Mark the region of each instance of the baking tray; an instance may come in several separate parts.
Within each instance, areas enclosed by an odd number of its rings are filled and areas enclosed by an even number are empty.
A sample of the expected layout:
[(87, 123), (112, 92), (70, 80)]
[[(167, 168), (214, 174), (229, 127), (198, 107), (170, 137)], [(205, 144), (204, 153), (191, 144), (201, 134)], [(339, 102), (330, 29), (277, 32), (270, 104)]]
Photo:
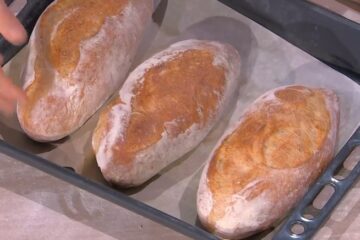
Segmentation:
[[(360, 55), (355, 51), (359, 48), (350, 40), (359, 36), (358, 26), (315, 6), (304, 1), (220, 1), (254, 20), (325, 63), (349, 76), (354, 80), (358, 80), (358, 61), (352, 59), (359, 59)], [(101, 177), (88, 171), (79, 172), (76, 166), (69, 166), (65, 162), (56, 164), (39, 156), (35, 155), (48, 148), (57, 147), (65, 142), (77, 141), (76, 137), (64, 140), (58, 144), (41, 146), (19, 136), (12, 139), (6, 136), (7, 142), (0, 141), (0, 151), (16, 159), (46, 172), (106, 199), (134, 212), (151, 219), (195, 239), (217, 239), (216, 237), (202, 230), (196, 223), (182, 220), (188, 216), (175, 216), (166, 213), (166, 209), (161, 209), (146, 201), (146, 189), (151, 184), (158, 183), (156, 179), (141, 188), (128, 191), (119, 191), (107, 186)], [(359, 174), (359, 163), (354, 169), (352, 175), (341, 182), (348, 183), (337, 186), (337, 198), (330, 200), (328, 205), (322, 210), (325, 214), (320, 220), (308, 221), (303, 234), (295, 235), (288, 230), (295, 223), (302, 223), (302, 210), (301, 206), (311, 201), (314, 197), (329, 179), (330, 175), (334, 174), (333, 170), (338, 168), (351, 150), (358, 144), (359, 135), (357, 130), (347, 144), (342, 143), (338, 145), (344, 146), (328, 170), (304, 199), (288, 220), (277, 236), (278, 239), (304, 238), (313, 235), (338, 201)], [(349, 48), (354, 47), (352, 52), (353, 58), (341, 51), (336, 51), (334, 46), (338, 46), (338, 42), (331, 42), (333, 49), (323, 45), (307, 44), (310, 38), (312, 43), (317, 41), (321, 42), (327, 40), (327, 34), (317, 34), (311, 31), (305, 31), (300, 27), (295, 31), (289, 25), (287, 20), (291, 20), (290, 16), (284, 16), (284, 12), (295, 12), (299, 12), (301, 18), (306, 19), (306, 24), (320, 25), (321, 22), (325, 26), (333, 28), (333, 24), (342, 27), (331, 29), (336, 33), (340, 31), (339, 36), (344, 36), (339, 41)], [(26, 28), (30, 34), (38, 16), (51, 1), (28, 1), (27, 5), (18, 15), (19, 19), (23, 21)], [(5, 56), (5, 60), (10, 60), (22, 47), (14, 48), (4, 41), (0, 39), (0, 48)], [(168, 1), (161, 1), (154, 18), (155, 22), (166, 27), (166, 23), (160, 22), (166, 13)], [(152, 47), (154, 52), (163, 48), (168, 44), (163, 43)], [(189, 198), (194, 200), (194, 185), (188, 193), (184, 193)], [(243, 26), (239, 25), (231, 30), (236, 31), (237, 27), (244, 35), (248, 34)], [(207, 151), (200, 146), (195, 152), (200, 155)], [(350, 130), (342, 137), (348, 139), (354, 131)], [(190, 161), (180, 160), (181, 164), (189, 168), (194, 166), (184, 164)], [(212, 141), (216, 134), (209, 135), (206, 141)], [(193, 37), (191, 31), (180, 38)], [(80, 129), (77, 134), (81, 134), (89, 136), (87, 132)], [(193, 177), (190, 183), (197, 185), (197, 178)], [(204, 33), (200, 30), (195, 37), (201, 37)], [(148, 46), (144, 46), (139, 52), (146, 52)], [(202, 1), (195, 1), (192, 5), (199, 5)], [(253, 96), (251, 96), (243, 105), (248, 104)], [(24, 151), (27, 147), (31, 145), (31, 151)], [(72, 159), (64, 152), (64, 158)], [(214, 4), (215, 1), (208, 1), (209, 5)], [(138, 56), (138, 61), (144, 58), (144, 56)], [(187, 169), (187, 174), (195, 169)], [(265, 3), (270, 8), (263, 8)], [(84, 166), (90, 169), (95, 166)], [(173, 168), (180, 164), (178, 161)], [(194, 212), (189, 213), (193, 218)], [(265, 13), (262, 9), (269, 9)], [(274, 11), (278, 8), (283, 11)], [(216, 130), (221, 132), (221, 127)], [(350, 58), (352, 64), (348, 64)], [(177, 192), (169, 192), (173, 195)], [(183, 203), (185, 207), (189, 203)], [(172, 1), (173, 5), (178, 3)], [(96, 120), (96, 117), (89, 122)]]
[(254, 0), (244, 0), (240, 1), (232, 0), (220, 0), (220, 1), (255, 21), (318, 59), (337, 70), (347, 75), (355, 81), (360, 82), (360, 50), (359, 46), (360, 40), (360, 24), (354, 22), (311, 2), (300, 0), (291, 1), (283, 0)]
[(323, 7), (350, 20), (360, 24), (360, 1), (356, 0), (306, 0), (308, 1)]

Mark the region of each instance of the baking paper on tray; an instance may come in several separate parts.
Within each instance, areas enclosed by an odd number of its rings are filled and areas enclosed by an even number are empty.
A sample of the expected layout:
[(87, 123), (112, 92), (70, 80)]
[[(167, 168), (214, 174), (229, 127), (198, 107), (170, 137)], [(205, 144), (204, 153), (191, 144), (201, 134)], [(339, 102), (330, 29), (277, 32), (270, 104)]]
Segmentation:
[[(125, 193), (158, 209), (192, 224), (198, 224), (196, 210), (196, 193), (201, 172), (207, 158), (212, 148), (227, 126), (236, 120), (245, 108), (267, 90), (284, 85), (293, 84), (304, 84), (316, 87), (324, 87), (334, 90), (339, 98), (341, 112), (338, 149), (343, 145), (359, 125), (360, 119), (360, 87), (350, 79), (328, 67), (304, 52), (257, 24), (215, 0), (171, 0), (161, 2), (153, 17), (153, 21), (147, 32), (132, 68), (157, 52), (180, 40), (193, 38), (223, 41), (231, 44), (240, 52), (242, 59), (240, 83), (237, 100), (230, 105), (227, 113), (203, 142), (192, 151), (169, 166), (147, 183), (138, 188), (122, 191)], [(97, 166), (91, 147), (91, 136), (99, 115), (97, 113), (79, 130), (67, 138), (55, 143), (42, 144), (34, 142), (26, 137), (20, 128), (16, 118), (10, 119), (2, 118), (0, 124), (0, 135), (5, 141), (22, 149), (45, 158), (60, 165), (74, 168), (76, 172), (88, 178), (105, 183)], [(319, 232), (316, 239), (360, 239), (360, 184), (357, 184), (346, 197), (327, 223)], [(5, 67), (8, 75), (19, 81), (28, 50), (27, 47)], [(271, 232), (256, 237), (261, 238), (271, 236)]]

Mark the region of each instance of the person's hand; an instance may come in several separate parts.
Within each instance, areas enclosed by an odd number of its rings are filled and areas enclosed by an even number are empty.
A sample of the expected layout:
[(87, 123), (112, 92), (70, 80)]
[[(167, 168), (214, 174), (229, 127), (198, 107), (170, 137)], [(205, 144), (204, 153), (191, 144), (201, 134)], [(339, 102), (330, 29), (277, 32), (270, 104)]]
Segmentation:
[[(18, 20), (11, 12), (7, 7), (4, 1), (0, 0), (0, 33), (6, 40), (15, 45), (19, 45), (25, 42), (27, 37), (27, 34), (21, 23)], [(9, 78), (5, 76), (4, 72), (2, 68), (0, 68), (0, 112), (10, 115), (14, 112), (17, 101), (25, 101), (25, 95), (22, 90), (15, 86)], [(2, 58), (0, 54), (0, 67), (2, 64)]]

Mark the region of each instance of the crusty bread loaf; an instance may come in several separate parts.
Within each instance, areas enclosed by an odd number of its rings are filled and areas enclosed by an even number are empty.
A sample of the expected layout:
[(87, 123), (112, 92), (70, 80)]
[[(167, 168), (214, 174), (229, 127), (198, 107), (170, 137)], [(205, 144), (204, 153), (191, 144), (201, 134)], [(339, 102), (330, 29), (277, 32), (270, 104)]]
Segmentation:
[(225, 133), (212, 153), (204, 169), (199, 185), (197, 201), (198, 216), (205, 227), (221, 237), (232, 239), (242, 238), (269, 227), (277, 220), (283, 217), (305, 193), (308, 188), (320, 174), (332, 158), (337, 137), (338, 119), (338, 101), (336, 96), (333, 92), (323, 89), (317, 89), (301, 86), (287, 86), (270, 91), (258, 99), (242, 116), (236, 124)]
[(23, 104), (18, 106), (18, 118), (23, 129), (31, 138), (40, 141), (58, 140), (70, 134), (80, 127), (121, 85), (125, 79), (147, 23), (151, 18), (153, 1), (145, 0), (57, 0), (47, 8), (38, 21), (30, 40), (30, 51), (27, 65), (23, 76), (25, 84), (24, 89), (28, 100)]
[(101, 115), (96, 129), (93, 136), (93, 146), (99, 166), (105, 178), (110, 182), (123, 187), (135, 186), (143, 183), (159, 172), (163, 168), (189, 151), (200, 143), (221, 116), (225, 107), (236, 89), (240, 66), (240, 59), (236, 50), (231, 46), (216, 42), (193, 40), (187, 40), (175, 44), (147, 60), (131, 73), (121, 89), (118, 96)]

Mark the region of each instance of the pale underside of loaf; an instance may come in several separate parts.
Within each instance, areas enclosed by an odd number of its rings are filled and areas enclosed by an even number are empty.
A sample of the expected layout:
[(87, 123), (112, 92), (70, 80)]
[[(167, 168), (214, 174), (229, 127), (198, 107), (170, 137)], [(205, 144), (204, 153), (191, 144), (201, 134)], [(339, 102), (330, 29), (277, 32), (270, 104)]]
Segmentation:
[[(210, 189), (209, 174), (210, 161), (214, 161), (216, 155), (219, 159), (227, 156), (221, 154), (219, 149), (224, 149), (224, 144), (240, 126), (245, 126), (248, 116), (261, 109), (270, 119), (272, 115), (277, 115), (276, 111), (271, 112), (277, 104), (282, 104), (275, 92), (293, 88), (297, 91), (309, 91), (297, 86), (288, 86), (269, 91), (255, 101), (253, 105), (244, 113), (237, 123), (230, 127), (224, 134), (211, 154), (202, 174), (199, 185), (197, 201), (198, 214), (203, 225), (221, 237), (232, 239), (244, 238), (257, 232), (268, 228), (285, 215), (304, 194), (309, 186), (321, 173), (332, 158), (336, 142), (339, 114), (337, 97), (333, 92), (323, 89), (312, 90), (320, 91), (324, 99), (324, 104), (328, 113), (328, 117), (324, 116), (324, 123), (329, 120), (329, 128), (319, 148), (312, 150), (308, 157), (304, 157), (303, 161), (286, 163), (287, 159), (292, 159), (292, 155), (283, 154), (279, 161), (267, 158), (266, 153), (266, 140), (253, 143), (249, 156), (238, 155), (237, 159), (229, 160), (237, 163), (238, 168), (233, 168), (234, 182), (218, 183), (224, 187), (230, 186), (231, 191), (221, 197), (222, 204), (215, 201), (214, 192)], [(301, 131), (301, 123), (301, 118), (292, 124)], [(216, 162), (216, 168), (227, 168), (226, 163)], [(288, 137), (288, 129), (278, 129), (283, 135)], [(291, 144), (292, 139), (286, 139), (290, 144), (278, 145), (284, 149)], [(292, 138), (299, 138), (294, 131)], [(241, 188), (235, 189), (236, 184), (240, 184)], [(290, 115), (294, 113), (289, 110), (286, 114)], [(235, 175), (244, 177), (237, 180)], [(235, 181), (245, 181), (244, 185)], [(265, 108), (264, 103), (271, 103)], [(258, 129), (253, 129), (255, 136)], [(241, 148), (241, 144), (233, 149)], [(263, 149), (258, 154), (257, 149)], [(299, 152), (306, 150), (300, 148)], [(278, 150), (274, 148), (272, 153)], [(221, 181), (215, 179), (211, 181)]]
[[(174, 161), (199, 144), (201, 140), (205, 137), (221, 116), (225, 108), (236, 89), (240, 65), (240, 60), (237, 51), (230, 46), (221, 44), (216, 42), (192, 40), (188, 40), (174, 44), (167, 49), (157, 54), (146, 61), (131, 73), (119, 93), (118, 103), (110, 107), (107, 113), (100, 117), (99, 123), (93, 138), (93, 146), (95, 150), (98, 164), (107, 180), (123, 187), (129, 187), (141, 184), (153, 176), (170, 163)], [(212, 68), (225, 73), (225, 82), (223, 92), (215, 91), (211, 93), (212, 97), (216, 96), (217, 102), (213, 110), (208, 113), (208, 120), (200, 123), (194, 123), (179, 131), (182, 119), (186, 114), (180, 111), (178, 116), (168, 119), (162, 123), (162, 130), (160, 139), (149, 146), (145, 147), (132, 156), (129, 163), (124, 163), (120, 161), (125, 157), (113, 152), (119, 147), (118, 141), (126, 142), (128, 138), (125, 134), (127, 130), (131, 116), (138, 113), (134, 112), (133, 105), (144, 83), (144, 76), (150, 75), (150, 72), (159, 68), (162, 69), (163, 64), (180, 59), (191, 51), (203, 51), (213, 56)], [(191, 84), (179, 87), (178, 92), (190, 91)], [(196, 114), (202, 115), (203, 107), (199, 105)], [(183, 103), (176, 102), (172, 108), (183, 107)], [(186, 68), (192, 67), (191, 59), (185, 64)], [(161, 103), (155, 101), (153, 107), (162, 107)], [(203, 87), (205, 88), (207, 83), (205, 78)], [(180, 68), (185, 66), (179, 64), (179, 66), (174, 66)], [(164, 73), (168, 70), (164, 67)], [(189, 104), (195, 103), (189, 100)], [(108, 124), (110, 127), (103, 127)], [(187, 97), (191, 99), (191, 94)], [(143, 135), (147, 135), (146, 130)], [(168, 94), (165, 90), (164, 95)], [(160, 75), (163, 73), (161, 69)], [(171, 107), (168, 111), (172, 111)]]
[(117, 1), (112, 0), (106, 4), (99, 0), (85, 1), (58, 0), (51, 4), (39, 19), (31, 36), (29, 45), (30, 51), (26, 68), (23, 75), (25, 92), (28, 100), (23, 104), (18, 106), (18, 118), (22, 128), (31, 138), (40, 141), (51, 141), (60, 139), (72, 133), (84, 124), (122, 84), (127, 74), (143, 33), (145, 27), (150, 18), (152, 11), (152, 1), (142, 0), (129, 1), (125, 0)]

